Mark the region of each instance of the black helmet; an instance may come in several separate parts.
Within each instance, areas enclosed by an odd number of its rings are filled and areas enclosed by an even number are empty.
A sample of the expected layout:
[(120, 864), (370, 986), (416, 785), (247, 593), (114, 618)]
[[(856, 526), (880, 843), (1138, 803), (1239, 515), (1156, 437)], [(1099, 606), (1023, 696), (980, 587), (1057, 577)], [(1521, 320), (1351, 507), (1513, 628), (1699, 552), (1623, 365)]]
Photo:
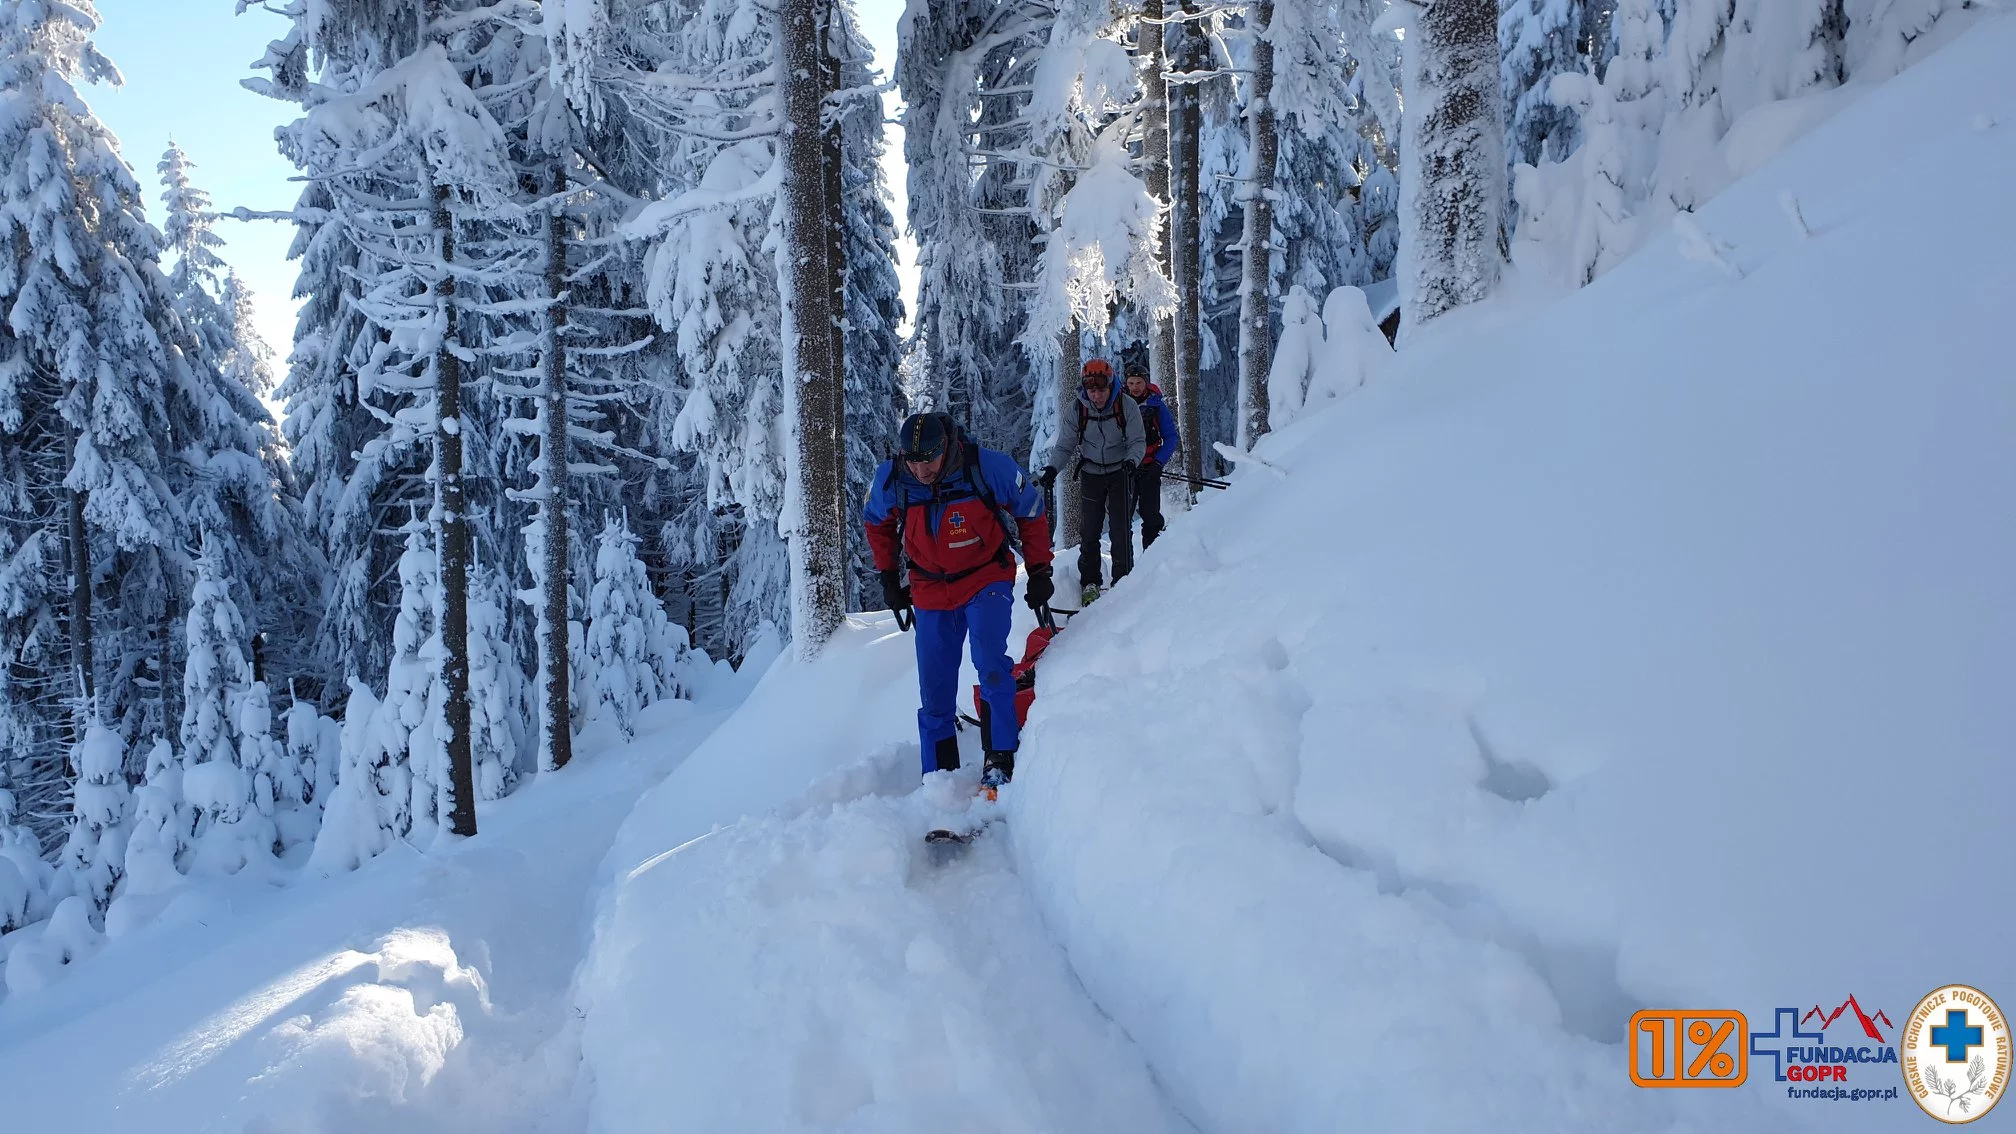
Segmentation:
[(928, 462), (945, 454), (951, 447), (952, 431), (945, 415), (933, 413), (918, 413), (906, 418), (899, 429), (897, 441), (897, 456), (904, 461)]
[(1149, 368), (1147, 363), (1137, 358), (1130, 358), (1124, 364), (1124, 378), (1140, 377), (1145, 379), (1149, 377)]

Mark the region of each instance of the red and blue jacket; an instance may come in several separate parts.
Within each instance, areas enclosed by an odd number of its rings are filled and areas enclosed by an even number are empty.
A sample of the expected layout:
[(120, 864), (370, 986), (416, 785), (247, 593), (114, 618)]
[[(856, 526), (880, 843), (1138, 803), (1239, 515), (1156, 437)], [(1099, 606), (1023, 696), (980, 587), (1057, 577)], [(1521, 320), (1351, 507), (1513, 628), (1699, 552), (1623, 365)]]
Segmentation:
[(912, 598), (919, 610), (952, 610), (963, 606), (988, 585), (1015, 579), (1016, 571), (1008, 524), (1013, 523), (1024, 560), (1031, 565), (1048, 565), (1053, 558), (1042, 493), (1011, 456), (968, 442), (954, 449), (950, 464), (936, 484), (926, 485), (911, 476), (899, 461), (885, 461), (878, 469), (864, 503), (863, 520), (877, 570), (891, 570), (902, 560), (909, 569)]
[(1145, 461), (1166, 466), (1176, 453), (1179, 441), (1177, 425), (1159, 387), (1151, 384), (1139, 404), (1147, 440)]

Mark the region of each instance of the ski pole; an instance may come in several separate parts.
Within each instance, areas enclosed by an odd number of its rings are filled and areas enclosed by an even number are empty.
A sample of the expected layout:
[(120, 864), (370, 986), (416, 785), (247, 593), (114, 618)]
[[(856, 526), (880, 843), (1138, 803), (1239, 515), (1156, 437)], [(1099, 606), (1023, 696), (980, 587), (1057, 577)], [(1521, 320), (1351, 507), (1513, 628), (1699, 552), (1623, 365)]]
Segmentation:
[(1198, 487), (1207, 487), (1219, 489), (1229, 489), (1229, 482), (1210, 478), (1201, 478), (1194, 480), (1184, 475), (1169, 472), (1165, 470), (1161, 474), (1163, 479), (1185, 483)]

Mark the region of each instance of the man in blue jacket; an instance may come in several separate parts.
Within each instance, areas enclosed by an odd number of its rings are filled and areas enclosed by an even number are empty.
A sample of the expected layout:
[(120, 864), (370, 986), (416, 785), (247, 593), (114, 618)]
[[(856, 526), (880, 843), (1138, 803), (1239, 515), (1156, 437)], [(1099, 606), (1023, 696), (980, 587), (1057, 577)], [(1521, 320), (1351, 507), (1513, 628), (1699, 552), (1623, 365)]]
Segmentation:
[[(897, 458), (880, 465), (864, 503), (863, 523), (890, 610), (913, 610), (920, 702), (918, 717), (922, 773), (959, 768), (960, 759), (955, 732), (962, 646), (970, 648), (982, 695), (980, 733), (985, 752), (982, 785), (990, 793), (1011, 779), (1019, 738), (1015, 679), (1006, 644), (1011, 620), (1017, 545), (1027, 566), (1026, 604), (1039, 611), (1053, 595), (1050, 536), (1042, 494), (1010, 455), (982, 447), (965, 437), (949, 414), (915, 414), (899, 430)], [(901, 579), (907, 565), (909, 586)]]
[(1167, 406), (1159, 386), (1151, 385), (1145, 364), (1131, 360), (1126, 367), (1125, 393), (1138, 404), (1146, 437), (1144, 457), (1135, 472), (1138, 509), (1142, 524), (1142, 545), (1144, 549), (1153, 543), (1165, 526), (1161, 508), (1161, 483), (1163, 469), (1176, 453), (1179, 442), (1178, 431), (1173, 413)]

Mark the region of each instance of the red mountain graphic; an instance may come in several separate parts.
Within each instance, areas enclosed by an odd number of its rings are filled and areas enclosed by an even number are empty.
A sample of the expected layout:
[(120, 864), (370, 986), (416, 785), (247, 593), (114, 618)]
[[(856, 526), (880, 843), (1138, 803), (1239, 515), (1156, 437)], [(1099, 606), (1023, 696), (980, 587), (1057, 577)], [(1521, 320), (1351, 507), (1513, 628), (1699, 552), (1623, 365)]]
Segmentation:
[(1880, 1021), (1885, 1028), (1895, 1026), (1880, 1009), (1873, 1017), (1864, 1012), (1852, 994), (1848, 999), (1829, 1013), (1816, 1005), (1801, 1020), (1801, 1025), (1816, 1018), (1820, 1018), (1822, 1031), (1833, 1024), (1847, 1010), (1852, 1008), (1858, 1021), (1867, 1036), (1879, 1043), (1887, 1042), (1876, 1026), (1876, 1021)]

